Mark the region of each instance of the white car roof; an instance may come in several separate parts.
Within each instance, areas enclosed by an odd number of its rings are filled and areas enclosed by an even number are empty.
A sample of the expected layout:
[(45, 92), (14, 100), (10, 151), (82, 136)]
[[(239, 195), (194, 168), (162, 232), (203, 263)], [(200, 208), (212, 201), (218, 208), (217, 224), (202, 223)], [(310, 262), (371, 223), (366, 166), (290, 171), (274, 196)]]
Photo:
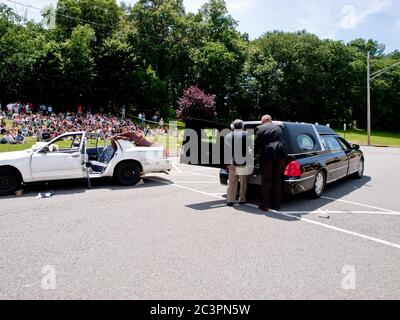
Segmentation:
[(86, 134), (86, 132), (85, 131), (82, 131), (78, 132), (73, 132), (65, 133), (59, 136), (69, 135), (73, 135)]

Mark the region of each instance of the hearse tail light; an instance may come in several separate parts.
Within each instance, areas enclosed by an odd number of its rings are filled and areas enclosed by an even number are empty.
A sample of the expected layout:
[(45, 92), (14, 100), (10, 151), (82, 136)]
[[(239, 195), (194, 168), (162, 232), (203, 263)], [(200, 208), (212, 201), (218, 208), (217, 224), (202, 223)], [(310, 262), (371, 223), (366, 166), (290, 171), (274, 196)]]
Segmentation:
[(299, 162), (297, 161), (291, 161), (287, 166), (285, 170), (285, 176), (290, 177), (301, 177), (302, 173), (301, 167)]

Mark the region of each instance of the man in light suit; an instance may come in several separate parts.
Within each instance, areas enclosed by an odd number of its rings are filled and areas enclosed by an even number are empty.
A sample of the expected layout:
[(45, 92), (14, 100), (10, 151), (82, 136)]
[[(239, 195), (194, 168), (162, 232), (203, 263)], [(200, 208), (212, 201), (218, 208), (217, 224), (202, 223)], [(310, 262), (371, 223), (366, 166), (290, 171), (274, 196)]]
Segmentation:
[(236, 120), (233, 124), (233, 131), (226, 136), (225, 143), (229, 156), (229, 180), (227, 196), (227, 205), (232, 207), (236, 201), (236, 198), (238, 186), (238, 182), (240, 181), (240, 196), (239, 203), (243, 204), (247, 203), (247, 198), (248, 174), (246, 174), (246, 165), (249, 165), (248, 161), (250, 156), (253, 143), (247, 131), (244, 130), (244, 122), (241, 120)]

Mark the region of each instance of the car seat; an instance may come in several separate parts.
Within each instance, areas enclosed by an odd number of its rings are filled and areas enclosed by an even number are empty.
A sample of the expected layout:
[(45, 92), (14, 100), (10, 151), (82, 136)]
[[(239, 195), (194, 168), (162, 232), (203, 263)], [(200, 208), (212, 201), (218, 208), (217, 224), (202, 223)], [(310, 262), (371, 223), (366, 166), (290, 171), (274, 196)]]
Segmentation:
[(110, 161), (111, 161), (115, 154), (115, 150), (111, 146), (107, 146), (102, 152), (99, 157), (97, 161), (90, 161), (91, 167), (94, 172), (103, 173), (106, 169)]

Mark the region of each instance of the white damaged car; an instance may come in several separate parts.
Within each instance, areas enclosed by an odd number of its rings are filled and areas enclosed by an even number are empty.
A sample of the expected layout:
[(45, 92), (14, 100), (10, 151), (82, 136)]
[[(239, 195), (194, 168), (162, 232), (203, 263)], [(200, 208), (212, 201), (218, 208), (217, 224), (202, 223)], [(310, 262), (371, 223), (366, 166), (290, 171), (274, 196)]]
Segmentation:
[(104, 140), (98, 135), (88, 134), (84, 132), (77, 132), (62, 135), (47, 143), (42, 142), (38, 143), (28, 150), (15, 152), (0, 153), (0, 195), (12, 194), (24, 184), (35, 182), (74, 179), (88, 179), (89, 183), (91, 179), (107, 177), (114, 178), (117, 183), (124, 186), (133, 186), (137, 184), (143, 175), (150, 173), (168, 173), (171, 169), (171, 163), (168, 159), (166, 150), (162, 147), (157, 146), (145, 147), (138, 147), (128, 141), (116, 140), (117, 148), (115, 152), (108, 140)]

